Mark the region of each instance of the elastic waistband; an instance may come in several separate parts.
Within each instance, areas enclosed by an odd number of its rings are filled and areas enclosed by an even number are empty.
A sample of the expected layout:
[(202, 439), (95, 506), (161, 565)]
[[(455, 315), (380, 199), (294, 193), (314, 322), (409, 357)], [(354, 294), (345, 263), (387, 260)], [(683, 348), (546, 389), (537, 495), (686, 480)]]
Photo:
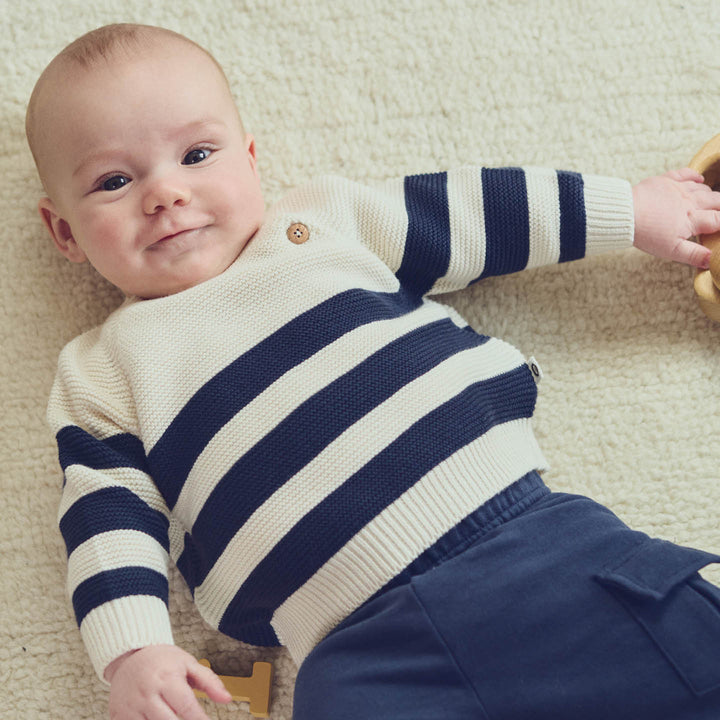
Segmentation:
[(538, 500), (551, 492), (536, 471), (531, 471), (482, 505), (441, 537), (372, 597), (378, 596), (394, 587), (410, 582), (412, 578), (436, 567), (442, 563), (460, 554), (485, 534), (522, 513)]

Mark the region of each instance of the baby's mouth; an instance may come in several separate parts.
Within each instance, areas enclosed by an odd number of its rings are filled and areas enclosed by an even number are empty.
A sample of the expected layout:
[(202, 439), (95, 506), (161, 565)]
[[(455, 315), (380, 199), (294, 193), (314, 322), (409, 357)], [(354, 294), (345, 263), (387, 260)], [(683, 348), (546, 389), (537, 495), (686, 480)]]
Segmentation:
[(147, 249), (150, 250), (159, 250), (172, 245), (178, 245), (195, 237), (199, 232), (203, 230), (205, 226), (199, 226), (179, 230), (168, 234), (160, 238), (149, 245)]

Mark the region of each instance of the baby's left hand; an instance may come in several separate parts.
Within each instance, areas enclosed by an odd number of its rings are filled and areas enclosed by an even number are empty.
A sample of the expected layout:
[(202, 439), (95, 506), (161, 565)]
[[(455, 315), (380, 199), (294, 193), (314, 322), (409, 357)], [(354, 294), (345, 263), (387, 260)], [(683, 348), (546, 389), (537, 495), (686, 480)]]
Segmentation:
[(690, 240), (691, 237), (720, 231), (720, 192), (714, 192), (704, 182), (701, 174), (688, 168), (645, 179), (633, 188), (633, 197), (635, 212), (635, 225), (634, 246), (655, 256), (680, 262), (704, 269), (709, 267), (710, 250), (696, 242)]

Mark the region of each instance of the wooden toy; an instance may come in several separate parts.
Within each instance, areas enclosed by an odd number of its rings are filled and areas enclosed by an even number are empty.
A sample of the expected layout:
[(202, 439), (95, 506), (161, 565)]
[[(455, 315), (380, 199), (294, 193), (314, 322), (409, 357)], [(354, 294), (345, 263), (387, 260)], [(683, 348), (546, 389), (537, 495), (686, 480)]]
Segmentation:
[[(268, 662), (254, 662), (253, 667), (253, 674), (249, 677), (219, 676), (228, 691), (234, 700), (239, 701), (249, 702), (249, 713), (255, 717), (269, 718), (269, 712), (273, 666)], [(200, 697), (208, 697), (203, 691), (195, 690), (195, 696)], [(211, 668), (208, 660), (202, 659), (198, 661), (206, 667)]]
[[(701, 309), (708, 317), (715, 321), (720, 322), (720, 232), (699, 237), (698, 241), (712, 250), (710, 269), (698, 271), (695, 276), (694, 287)], [(689, 167), (703, 174), (706, 185), (716, 190), (720, 190), (720, 135), (716, 135), (705, 144), (690, 162)]]

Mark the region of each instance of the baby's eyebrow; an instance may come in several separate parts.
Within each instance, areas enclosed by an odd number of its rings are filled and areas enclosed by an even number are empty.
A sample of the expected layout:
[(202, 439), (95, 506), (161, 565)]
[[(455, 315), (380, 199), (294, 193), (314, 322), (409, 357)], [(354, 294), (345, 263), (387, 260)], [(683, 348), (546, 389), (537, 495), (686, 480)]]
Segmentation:
[(194, 142), (200, 139), (209, 140), (215, 134), (227, 129), (227, 125), (224, 121), (215, 118), (211, 119), (201, 119), (186, 123), (178, 127), (173, 127), (169, 128), (163, 134), (168, 140), (175, 141)]
[[(171, 140), (185, 138), (189, 141), (194, 135), (210, 135), (225, 130), (228, 126), (224, 121), (216, 119), (200, 119), (175, 128), (168, 129), (164, 134)], [(118, 160), (126, 154), (126, 149), (121, 146), (116, 147), (107, 147), (95, 152), (91, 152), (80, 159), (73, 172), (73, 178), (82, 173), (86, 167), (95, 164), (110, 164)]]
[(224, 121), (217, 119), (204, 119), (202, 120), (194, 121), (187, 124), (178, 130), (178, 134), (197, 132), (209, 131), (226, 129), (227, 125)]
[(111, 163), (123, 155), (123, 148), (116, 149), (104, 149), (97, 152), (93, 152), (83, 157), (75, 167), (72, 176), (73, 178), (79, 175), (89, 166), (96, 164)]

